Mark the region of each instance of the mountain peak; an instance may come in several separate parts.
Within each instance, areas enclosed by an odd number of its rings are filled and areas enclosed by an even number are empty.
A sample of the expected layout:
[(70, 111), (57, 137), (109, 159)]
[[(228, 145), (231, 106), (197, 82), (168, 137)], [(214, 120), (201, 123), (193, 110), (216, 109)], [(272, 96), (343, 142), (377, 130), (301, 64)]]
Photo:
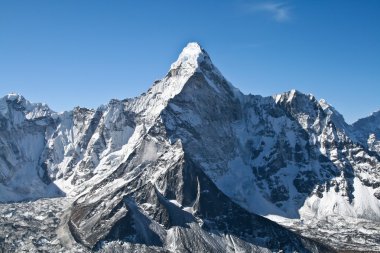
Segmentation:
[(28, 100), (23, 96), (17, 93), (9, 93), (0, 99), (0, 115), (4, 117), (8, 117), (8, 112), (11, 110), (22, 111), (24, 114), (26, 119), (30, 120), (31, 119), (35, 119), (45, 117), (54, 113), (48, 106), (47, 104), (43, 103), (33, 103)]
[(186, 52), (190, 54), (198, 54), (202, 53), (202, 49), (203, 50), (201, 46), (198, 42), (189, 42), (185, 48), (184, 47), (183, 52)]
[(3, 99), (5, 99), (7, 101), (13, 101), (17, 100), (18, 101), (25, 100), (23, 96), (19, 94), (15, 93), (11, 92), (13, 93), (10, 93), (3, 97)]
[(273, 99), (274, 98), (276, 103), (284, 102), (289, 103), (290, 103), (295, 100), (295, 99), (300, 97), (304, 99), (311, 100), (315, 99), (313, 98), (315, 97), (311, 94), (305, 94), (302, 92), (295, 89), (293, 89), (291, 90), (286, 92), (273, 95)]
[(205, 61), (210, 62), (210, 59), (206, 51), (201, 47), (199, 43), (195, 42), (191, 42), (187, 44), (187, 45), (182, 51), (179, 56), (176, 62), (174, 62), (171, 66), (170, 70), (184, 69), (196, 71), (198, 68), (200, 63)]
[(205, 52), (204, 50), (199, 43), (195, 42), (189, 42), (183, 49), (179, 57), (179, 59), (181, 58), (188, 57), (201, 58), (204, 56)]

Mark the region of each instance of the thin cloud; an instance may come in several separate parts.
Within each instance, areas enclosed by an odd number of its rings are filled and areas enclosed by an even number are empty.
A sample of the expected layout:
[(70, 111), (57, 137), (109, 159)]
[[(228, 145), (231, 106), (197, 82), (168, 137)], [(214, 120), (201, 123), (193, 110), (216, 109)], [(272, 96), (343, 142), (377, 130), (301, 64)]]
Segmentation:
[(276, 21), (279, 22), (284, 22), (289, 21), (291, 17), (290, 14), (290, 8), (287, 4), (283, 3), (261, 3), (259, 4), (255, 4), (250, 6), (250, 8), (249, 8), (251, 12), (260, 12), (268, 14)]

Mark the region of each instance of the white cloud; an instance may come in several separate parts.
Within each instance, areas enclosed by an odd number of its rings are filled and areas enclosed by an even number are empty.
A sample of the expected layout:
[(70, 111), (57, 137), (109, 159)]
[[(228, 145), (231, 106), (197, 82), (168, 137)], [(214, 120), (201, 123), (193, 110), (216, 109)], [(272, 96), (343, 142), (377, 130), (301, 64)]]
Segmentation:
[(288, 5), (284, 3), (262, 3), (260, 4), (256, 4), (251, 6), (250, 11), (253, 12), (264, 12), (270, 15), (271, 15), (272, 18), (278, 22), (285, 22), (289, 20), (290, 20), (290, 9)]

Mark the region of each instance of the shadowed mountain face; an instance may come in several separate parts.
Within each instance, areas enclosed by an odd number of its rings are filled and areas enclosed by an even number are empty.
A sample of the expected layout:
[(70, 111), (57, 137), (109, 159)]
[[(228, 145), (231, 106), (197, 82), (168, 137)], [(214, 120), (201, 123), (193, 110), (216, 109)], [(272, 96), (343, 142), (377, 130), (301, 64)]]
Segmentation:
[[(0, 201), (9, 201), (66, 195), (74, 197), (68, 225), (75, 240), (88, 248), (108, 251), (134, 248), (138, 251), (227, 252), (239, 251), (266, 252), (283, 250), (287, 252), (328, 252), (332, 250), (314, 241), (302, 237), (259, 215), (272, 215), (303, 220), (322, 219), (334, 215), (380, 221), (380, 153), (376, 146), (376, 123), (369, 119), (350, 126), (346, 124), (342, 116), (323, 100), (318, 101), (311, 95), (306, 95), (294, 90), (271, 97), (244, 95), (227, 81), (212, 63), (207, 53), (197, 43), (190, 43), (182, 52), (165, 77), (139, 97), (122, 101), (114, 100), (96, 110), (76, 108), (72, 111), (57, 114), (40, 104), (31, 104), (19, 95), (10, 95), (0, 100), (0, 142), (3, 148), (0, 152)], [(27, 182), (22, 175), (27, 175), (33, 184)], [(117, 246), (116, 241), (125, 243)]]

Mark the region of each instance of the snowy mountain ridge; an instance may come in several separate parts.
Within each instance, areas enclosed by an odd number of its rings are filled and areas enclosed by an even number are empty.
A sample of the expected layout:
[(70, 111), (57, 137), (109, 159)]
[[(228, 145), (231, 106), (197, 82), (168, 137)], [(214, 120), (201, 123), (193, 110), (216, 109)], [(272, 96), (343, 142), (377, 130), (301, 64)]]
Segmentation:
[[(295, 90), (270, 97), (244, 95), (227, 81), (213, 64), (208, 54), (196, 43), (188, 43), (163, 79), (154, 83), (147, 92), (134, 99), (115, 100), (94, 110), (78, 107), (69, 112), (55, 113), (43, 104), (32, 104), (19, 95), (11, 94), (0, 99), (0, 201), (5, 202), (49, 197), (66, 196), (74, 198), (68, 225), (75, 240), (88, 248), (106, 248), (118, 239), (129, 245), (145, 245), (150, 249), (181, 251), (188, 249), (216, 252), (235, 251), (240, 247), (246, 251), (281, 250), (308, 252), (327, 252), (331, 250), (322, 245), (294, 234), (257, 214), (276, 220), (295, 219), (311, 222), (334, 216), (380, 222), (380, 159), (377, 121), (373, 118), (363, 119), (349, 126), (337, 111), (325, 101)], [(202, 241), (199, 245), (189, 243), (195, 238)], [(291, 233), (295, 240), (288, 240)], [(233, 217), (246, 217), (239, 220)]]

